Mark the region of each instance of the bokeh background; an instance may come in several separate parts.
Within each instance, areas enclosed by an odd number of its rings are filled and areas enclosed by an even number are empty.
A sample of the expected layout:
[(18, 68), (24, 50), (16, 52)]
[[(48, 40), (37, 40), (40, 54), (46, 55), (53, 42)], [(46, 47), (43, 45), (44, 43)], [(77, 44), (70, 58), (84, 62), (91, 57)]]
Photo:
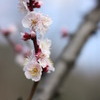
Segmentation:
[[(60, 88), (62, 89), (62, 94), (60, 98), (57, 98), (57, 100), (100, 100), (100, 49), (100, 30), (99, 27), (97, 33), (91, 36), (85, 45), (77, 61), (76, 62), (75, 67), (63, 84), (64, 85)], [(67, 31), (72, 34), (76, 31), (80, 24), (84, 19), (84, 16), (88, 13), (94, 8), (96, 4), (96, 0), (43, 0), (44, 4), (40, 10), (39, 11), (50, 16), (52, 18), (53, 22), (46, 36), (47, 37), (52, 40), (52, 52), (51, 56), (54, 62), (57, 58), (58, 58), (64, 47), (68, 44), (69, 38), (61, 38), (61, 29), (65, 27)], [(32, 86), (32, 81), (26, 79), (19, 65), (18, 66), (14, 59), (14, 55), (11, 48), (2, 35), (0, 35), (0, 100), (16, 100), (21, 97), (25, 100), (29, 94), (30, 90)], [(20, 37), (20, 33), (24, 30), (21, 24), (21, 21), (24, 16), (25, 15), (21, 13), (18, 8), (18, 0), (1, 0), (0, 3), (0, 27), (6, 27), (12, 24), (16, 25), (18, 29), (17, 34), (12, 35), (12, 39), (19, 43), (25, 44), (25, 42), (21, 41)]]

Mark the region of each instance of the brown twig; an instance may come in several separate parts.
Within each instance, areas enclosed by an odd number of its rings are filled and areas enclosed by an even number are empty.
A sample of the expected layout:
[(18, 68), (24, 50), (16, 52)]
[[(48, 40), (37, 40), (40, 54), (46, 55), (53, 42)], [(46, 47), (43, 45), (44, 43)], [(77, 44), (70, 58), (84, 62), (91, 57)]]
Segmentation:
[(37, 54), (39, 49), (39, 47), (37, 43), (37, 39), (36, 36), (33, 38), (32, 39), (35, 51), (35, 54)]
[(35, 84), (34, 82), (29, 96), (27, 100), (32, 100), (32, 98), (34, 94), (39, 83), (40, 82), (35, 82)]

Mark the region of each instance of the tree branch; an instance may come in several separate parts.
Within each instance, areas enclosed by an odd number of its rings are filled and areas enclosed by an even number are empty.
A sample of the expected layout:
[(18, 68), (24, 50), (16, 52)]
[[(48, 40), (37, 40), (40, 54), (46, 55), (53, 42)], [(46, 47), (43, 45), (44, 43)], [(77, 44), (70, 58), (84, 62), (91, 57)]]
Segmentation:
[(32, 100), (32, 98), (34, 94), (39, 83), (40, 82), (34, 82), (29, 96), (27, 100)]

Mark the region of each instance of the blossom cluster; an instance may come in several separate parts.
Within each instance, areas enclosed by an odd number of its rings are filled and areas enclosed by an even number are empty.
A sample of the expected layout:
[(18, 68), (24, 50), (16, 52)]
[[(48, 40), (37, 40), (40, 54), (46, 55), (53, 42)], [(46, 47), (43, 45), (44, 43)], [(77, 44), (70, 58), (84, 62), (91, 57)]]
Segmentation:
[(50, 72), (55, 70), (55, 67), (54, 69), (53, 64), (50, 58), (50, 52), (51, 44), (51, 40), (44, 38), (44, 36), (52, 22), (51, 18), (48, 18), (50, 17), (44, 15), (41, 13), (35, 11), (35, 8), (40, 8), (43, 3), (41, 2), (43, 1), (37, 0), (19, 0), (19, 6), (21, 10), (22, 11), (26, 13), (26, 16), (23, 18), (22, 23), (22, 24), (24, 28), (28, 28), (29, 30), (29, 32), (22, 32), (21, 35), (22, 39), (25, 41), (31, 40), (32, 41), (34, 46), (34, 50), (31, 50), (31, 53), (28, 55), (26, 57), (23, 64), (23, 70), (27, 79), (30, 79), (36, 82), (40, 80), (43, 73), (44, 72), (50, 73)]

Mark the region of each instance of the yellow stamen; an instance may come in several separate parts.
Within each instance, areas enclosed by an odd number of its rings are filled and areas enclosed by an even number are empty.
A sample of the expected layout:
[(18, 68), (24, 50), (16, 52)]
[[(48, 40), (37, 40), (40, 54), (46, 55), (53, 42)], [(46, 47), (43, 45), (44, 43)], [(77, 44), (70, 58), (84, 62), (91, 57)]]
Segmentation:
[(38, 68), (35, 67), (35, 68), (29, 71), (32, 76), (36, 76), (37, 75), (39, 71)]
[(37, 21), (35, 20), (30, 20), (32, 21), (32, 25), (36, 25)]

